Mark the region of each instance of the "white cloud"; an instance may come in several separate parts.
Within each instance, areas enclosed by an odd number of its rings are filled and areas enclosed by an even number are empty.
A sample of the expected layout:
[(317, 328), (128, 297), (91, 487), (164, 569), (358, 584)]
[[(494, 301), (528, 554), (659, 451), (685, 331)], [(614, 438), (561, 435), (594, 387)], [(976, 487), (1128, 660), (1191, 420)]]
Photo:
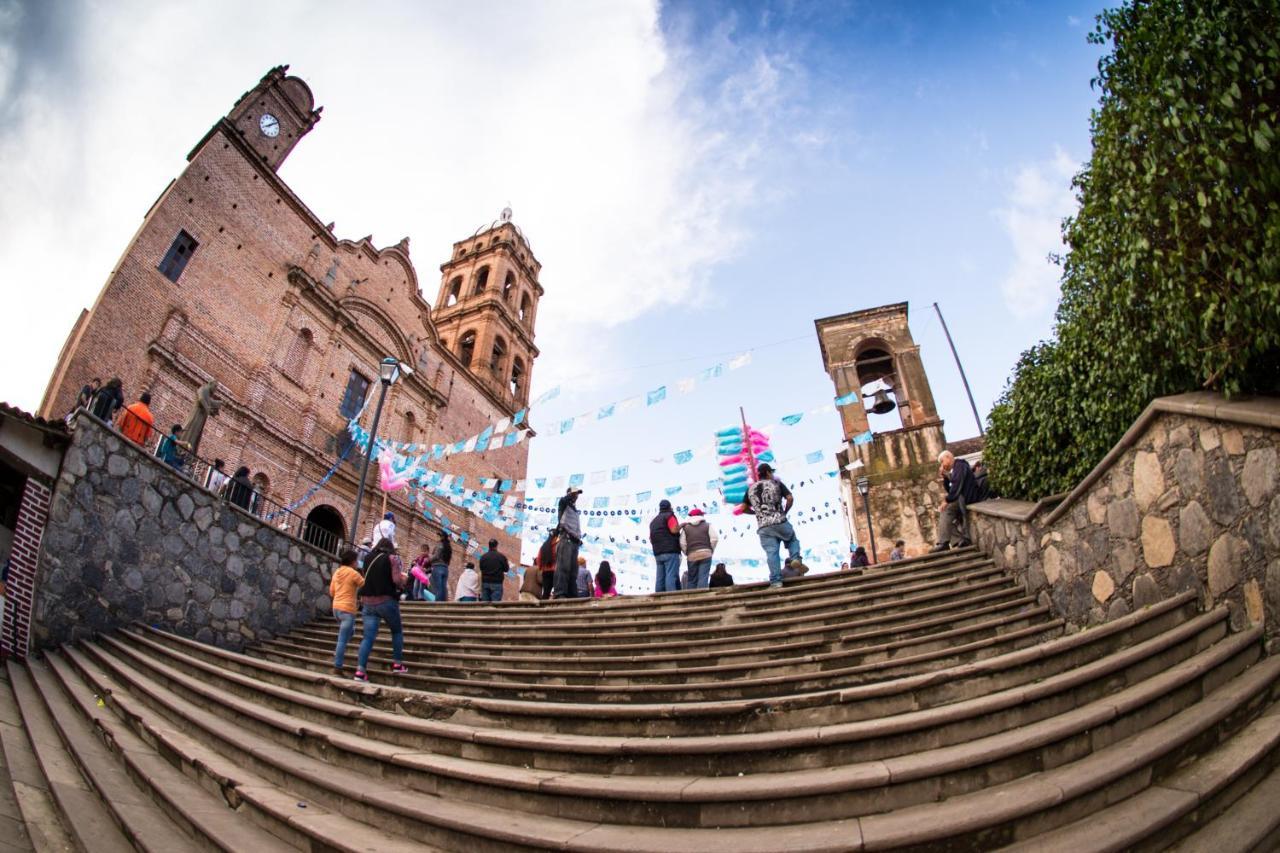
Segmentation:
[(1013, 178), (1005, 200), (1007, 206), (995, 212), (1012, 242), (1013, 258), (1011, 267), (1002, 281), (1001, 288), (1007, 305), (1014, 315), (1023, 318), (1041, 315), (1055, 304), (1058, 297), (1060, 269), (1048, 259), (1050, 255), (1064, 252), (1061, 236), (1061, 221), (1076, 210), (1077, 204), (1070, 182), (1080, 165), (1057, 147), (1051, 160), (1039, 163), (1023, 165)]
[[(371, 232), (380, 246), (409, 235), (424, 294), (434, 302), (440, 264), (451, 246), (510, 204), (544, 266), (536, 385), (577, 372), (583, 337), (660, 307), (698, 300), (711, 267), (731, 257), (744, 240), (743, 215), (757, 197), (754, 170), (784, 136), (767, 118), (782, 107), (800, 74), (781, 53), (733, 44), (731, 30), (718, 34), (720, 51), (697, 51), (661, 31), (656, 3), (383, 5), (376, 16), (354, 12), (348, 4), (232, 1), (216, 4), (70, 3), (56, 19), (78, 21), (68, 53), (46, 57), (50, 66), (73, 79), (62, 87), (29, 73), (10, 122), (0, 125), (0, 262), (12, 282), (40, 282), (40, 288), (10, 287), (1, 296), (6, 315), (22, 317), (0, 344), (0, 396), (33, 408), (79, 308), (89, 306), (152, 201), (184, 165), (183, 157), (214, 121), (271, 66), (283, 62), (309, 83), (326, 112), (282, 169), (282, 176), (323, 220), (336, 220), (338, 235), (355, 238)], [(0, 63), (9, 82), (25, 48), (0, 15)], [(608, 354), (592, 340), (593, 361)], [(2, 13), (25, 7), (0, 0)], [(807, 132), (791, 125), (787, 137)]]

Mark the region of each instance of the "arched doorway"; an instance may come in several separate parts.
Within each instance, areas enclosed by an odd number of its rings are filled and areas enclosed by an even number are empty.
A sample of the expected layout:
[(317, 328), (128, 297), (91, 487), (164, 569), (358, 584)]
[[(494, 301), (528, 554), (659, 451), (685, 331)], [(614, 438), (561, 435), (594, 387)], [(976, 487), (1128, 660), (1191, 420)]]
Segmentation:
[(336, 554), (339, 543), (345, 539), (345, 522), (341, 514), (330, 505), (320, 505), (311, 510), (306, 519), (306, 524), (302, 539), (307, 542), (323, 550)]

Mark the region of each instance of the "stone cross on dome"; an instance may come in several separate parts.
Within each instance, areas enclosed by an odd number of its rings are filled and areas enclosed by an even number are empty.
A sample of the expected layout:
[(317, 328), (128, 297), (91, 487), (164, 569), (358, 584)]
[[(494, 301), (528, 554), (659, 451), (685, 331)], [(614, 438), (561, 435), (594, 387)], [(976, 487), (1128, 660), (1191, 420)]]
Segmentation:
[(500, 221), (505, 223), (512, 221), (513, 212), (510, 206), (508, 204), (502, 211), (500, 215)]

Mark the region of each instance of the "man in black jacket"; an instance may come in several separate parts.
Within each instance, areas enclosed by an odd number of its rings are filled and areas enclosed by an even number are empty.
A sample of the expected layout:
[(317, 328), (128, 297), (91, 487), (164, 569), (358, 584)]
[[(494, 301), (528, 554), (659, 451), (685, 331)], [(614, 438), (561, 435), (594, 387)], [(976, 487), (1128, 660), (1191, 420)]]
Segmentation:
[(479, 559), (479, 566), (481, 578), (481, 602), (501, 602), (503, 597), (503, 582), (505, 575), (510, 568), (508, 558), (498, 551), (498, 543), (496, 539), (491, 539), (488, 544), (489, 550)]
[(968, 546), (970, 542), (965, 533), (964, 512), (967, 505), (978, 502), (982, 498), (969, 463), (962, 459), (957, 459), (951, 451), (944, 451), (939, 455), (940, 473), (946, 493), (944, 500), (940, 508), (937, 543), (930, 553)]

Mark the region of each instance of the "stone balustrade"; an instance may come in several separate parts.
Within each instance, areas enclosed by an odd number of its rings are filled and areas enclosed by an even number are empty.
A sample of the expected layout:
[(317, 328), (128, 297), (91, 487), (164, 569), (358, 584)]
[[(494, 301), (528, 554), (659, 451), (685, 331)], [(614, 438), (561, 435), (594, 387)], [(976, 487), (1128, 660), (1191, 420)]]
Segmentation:
[(1116, 618), (1189, 589), (1198, 590), (1207, 605), (1226, 602), (1234, 629), (1262, 622), (1273, 646), (1280, 634), (1280, 536), (1280, 399), (1228, 400), (1210, 393), (1194, 393), (1155, 400), (1105, 459), (1072, 492), (1035, 503), (995, 499), (970, 508), (975, 541), (1001, 566), (1016, 572), (1025, 585), (1076, 630)]

